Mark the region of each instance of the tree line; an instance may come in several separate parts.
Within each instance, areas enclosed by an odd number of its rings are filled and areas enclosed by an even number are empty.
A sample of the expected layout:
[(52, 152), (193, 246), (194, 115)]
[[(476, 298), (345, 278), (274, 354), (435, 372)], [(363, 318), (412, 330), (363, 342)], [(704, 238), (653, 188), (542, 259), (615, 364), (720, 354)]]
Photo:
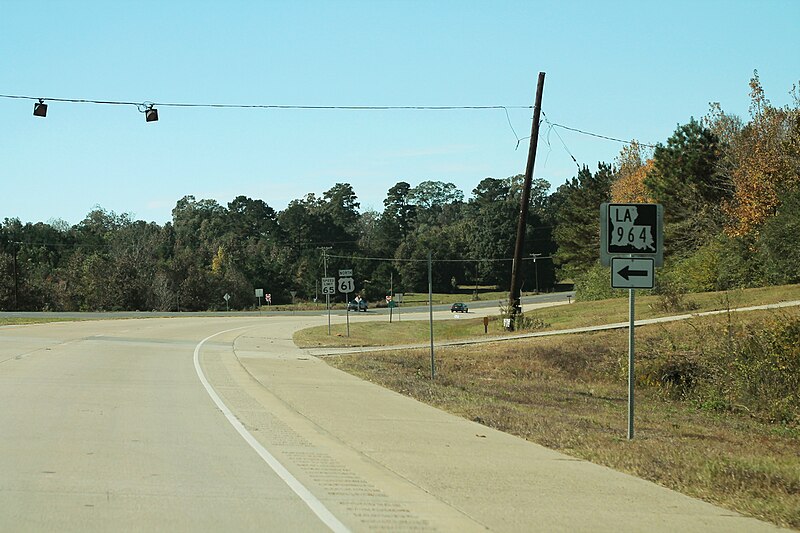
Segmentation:
[[(432, 281), (435, 292), (469, 292), (485, 286), (508, 290), (523, 180), (520, 175), (503, 178), (486, 177), (477, 184), (468, 198), (450, 182), (430, 180), (414, 185), (401, 181), (388, 189), (382, 211), (361, 211), (353, 186), (342, 181), (320, 195), (310, 193), (278, 212), (262, 200), (240, 196), (225, 204), (188, 195), (176, 202), (171, 221), (163, 225), (96, 208), (75, 226), (59, 221), (28, 223), (5, 217), (0, 229), (0, 310), (204, 310), (225, 308), (224, 294), (229, 294), (231, 308), (253, 307), (256, 287), (272, 295), (274, 303), (321, 298), (320, 281), (325, 273), (334, 277), (338, 269), (353, 269), (357, 292), (373, 302), (393, 292), (427, 291), (427, 257), (430, 252), (434, 262)], [(664, 205), (666, 220), (665, 267), (658, 273), (656, 290), (702, 291), (800, 281), (800, 99), (794, 88), (792, 106), (774, 107), (766, 97), (756, 73), (750, 83), (751, 106), (748, 121), (727, 113), (714, 103), (705, 117), (678, 126), (671, 137), (651, 150), (634, 142), (624, 148), (612, 164), (600, 163), (594, 171), (585, 166), (553, 192), (544, 179), (534, 179), (527, 224), (523, 291), (551, 290), (558, 281), (573, 280), (584, 299), (611, 296), (608, 270), (599, 266), (599, 205), (603, 202), (656, 202)]]

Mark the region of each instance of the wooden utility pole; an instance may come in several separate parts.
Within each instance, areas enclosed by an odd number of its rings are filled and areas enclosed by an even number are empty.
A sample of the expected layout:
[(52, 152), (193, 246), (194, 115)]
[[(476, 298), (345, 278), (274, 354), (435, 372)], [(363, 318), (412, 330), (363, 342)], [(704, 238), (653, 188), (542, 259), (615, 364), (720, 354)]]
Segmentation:
[[(545, 73), (540, 71), (538, 78), (528, 156), (523, 187), (517, 231), (515, 250), (512, 266), (511, 286), (509, 297), (509, 306), (511, 310), (512, 318), (521, 312), (520, 287), (522, 261), (528, 212), (529, 208), (532, 177), (538, 141), (541, 105)], [(514, 323), (512, 319), (512, 328)]]
[(18, 303), (18, 294), (19, 290), (18, 283), (17, 257), (18, 250), (16, 242), (13, 248), (13, 266), (14, 288), (14, 309), (15, 311), (19, 310)]

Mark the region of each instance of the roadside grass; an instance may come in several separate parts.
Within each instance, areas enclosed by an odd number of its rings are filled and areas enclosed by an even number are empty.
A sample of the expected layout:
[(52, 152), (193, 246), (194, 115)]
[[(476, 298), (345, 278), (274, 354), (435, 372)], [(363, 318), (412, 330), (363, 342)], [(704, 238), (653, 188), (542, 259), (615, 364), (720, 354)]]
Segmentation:
[(84, 319), (61, 318), (31, 317), (0, 317), (0, 327), (12, 325), (23, 325), (45, 323), (72, 321), (82, 320)]
[[(387, 317), (371, 322), (350, 322), (350, 336), (346, 337), (346, 325), (337, 324), (332, 326), (330, 336), (326, 325), (295, 332), (294, 340), (297, 345), (304, 348), (318, 347), (381, 346), (413, 344), (425, 342), (429, 337), (429, 322), (403, 320), (401, 310), (399, 321), (396, 313), (393, 323), (389, 323)], [(664, 316), (721, 310), (793, 300), (800, 300), (800, 285), (783, 286), (720, 292), (688, 294), (683, 301), (684, 308), (676, 308), (664, 305), (664, 299), (658, 295), (636, 296), (636, 320)], [(579, 302), (543, 308), (527, 312), (526, 316), (533, 319), (539, 326), (535, 331), (545, 331), (624, 322), (628, 322), (628, 301), (624, 298), (598, 301)], [(468, 318), (458, 314), (459, 320), (434, 321), (434, 338), (439, 341), (446, 341), (485, 336), (483, 318)], [(503, 328), (498, 305), (497, 315), (490, 318), (488, 335), (508, 335), (532, 330), (509, 332)]]
[[(627, 441), (627, 332), (605, 332), (436, 349), (437, 378), (430, 381), (430, 352), (423, 349), (333, 356), (325, 359), (331, 365), (444, 410), (580, 458), (614, 468), (731, 509), (784, 526), (800, 528), (800, 398), (796, 389), (800, 358), (800, 311), (796, 309), (694, 318), (686, 322), (637, 327), (636, 439)], [(795, 373), (784, 377), (784, 388), (772, 398), (747, 397), (753, 369), (736, 367), (750, 357), (753, 368), (777, 361), (771, 371)], [(748, 344), (755, 335), (773, 348), (760, 356)], [(785, 324), (791, 324), (789, 337), (781, 337)], [(696, 366), (676, 364), (694, 360)], [(722, 353), (727, 345), (733, 355)]]
[[(454, 294), (440, 293), (434, 293), (432, 296), (433, 304), (436, 305), (450, 304), (458, 302), (469, 303), (475, 301), (499, 301), (508, 299), (508, 291), (488, 291), (479, 289), (476, 297), (474, 289), (466, 288), (460, 288), (459, 292)], [(428, 293), (404, 293), (403, 298), (403, 305), (407, 306), (414, 305), (427, 305), (428, 301)], [(522, 296), (534, 294), (526, 292)]]
[[(346, 324), (332, 324), (330, 336), (327, 325), (305, 329), (294, 333), (293, 339), (296, 345), (302, 348), (325, 347), (336, 346), (349, 347), (381, 346), (411, 344), (423, 342), (430, 337), (430, 323), (426, 321), (402, 319), (395, 312), (392, 324), (388, 322), (388, 316), (382, 321), (350, 321), (350, 334), (348, 338)], [(456, 320), (434, 321), (434, 337), (437, 341), (454, 340), (482, 334), (484, 330), (482, 318)], [(498, 329), (490, 324), (490, 333)]]

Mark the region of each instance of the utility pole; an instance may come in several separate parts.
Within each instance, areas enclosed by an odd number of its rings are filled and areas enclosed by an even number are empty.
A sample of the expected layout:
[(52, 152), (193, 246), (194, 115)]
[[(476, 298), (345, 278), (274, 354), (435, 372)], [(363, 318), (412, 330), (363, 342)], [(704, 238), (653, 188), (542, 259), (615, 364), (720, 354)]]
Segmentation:
[(13, 265), (14, 287), (14, 310), (17, 311), (18, 309), (18, 275), (17, 262), (18, 248), (16, 242), (13, 248), (14, 255), (13, 256)]
[(545, 74), (544, 72), (539, 72), (534, 108), (533, 119), (528, 156), (522, 193), (516, 239), (515, 251), (512, 266), (512, 272), (509, 299), (509, 305), (512, 315), (512, 328), (514, 323), (513, 319), (517, 314), (521, 313), (520, 284), (522, 265), (522, 255), (524, 246), (526, 226), (530, 200), (530, 192), (532, 181), (532, 177), (538, 141), (541, 105)]
[(531, 254), (530, 254), (533, 259), (535, 270), (536, 295), (537, 294), (539, 294), (538, 270), (537, 259), (537, 257), (543, 255), (541, 254), (533, 253)]

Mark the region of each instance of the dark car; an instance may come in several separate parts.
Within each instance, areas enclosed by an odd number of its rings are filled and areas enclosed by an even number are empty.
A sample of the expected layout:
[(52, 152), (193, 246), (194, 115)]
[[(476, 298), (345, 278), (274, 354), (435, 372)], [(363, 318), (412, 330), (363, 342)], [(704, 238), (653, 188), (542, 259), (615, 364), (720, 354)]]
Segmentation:
[(349, 302), (347, 308), (350, 311), (361, 311), (366, 312), (368, 307), (367, 301), (362, 299), (360, 300), (354, 300)]
[(462, 303), (453, 303), (451, 307), (451, 312), (459, 312), (468, 313), (468, 307), (466, 304)]

